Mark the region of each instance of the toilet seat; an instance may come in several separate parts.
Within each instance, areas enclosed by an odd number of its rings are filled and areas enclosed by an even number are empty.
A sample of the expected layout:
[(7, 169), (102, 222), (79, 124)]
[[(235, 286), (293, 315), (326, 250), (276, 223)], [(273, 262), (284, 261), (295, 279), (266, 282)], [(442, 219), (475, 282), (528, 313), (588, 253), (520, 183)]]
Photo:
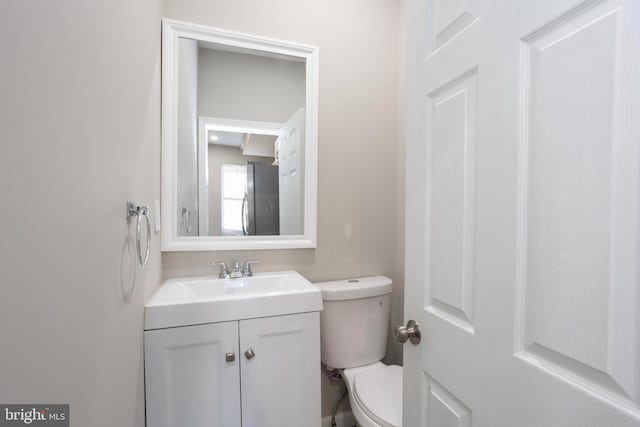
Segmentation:
[[(401, 427), (402, 423), (402, 367), (395, 365), (387, 365), (378, 362), (362, 367), (344, 370), (344, 377), (348, 387), (354, 414), (361, 424), (385, 427)], [(359, 420), (358, 415), (365, 415), (368, 419), (366, 424)]]
[(401, 425), (402, 413), (402, 368), (396, 365), (386, 366), (366, 371), (360, 374), (356, 375), (354, 382), (354, 397), (361, 408), (370, 418), (379, 424), (384, 427), (398, 427)]

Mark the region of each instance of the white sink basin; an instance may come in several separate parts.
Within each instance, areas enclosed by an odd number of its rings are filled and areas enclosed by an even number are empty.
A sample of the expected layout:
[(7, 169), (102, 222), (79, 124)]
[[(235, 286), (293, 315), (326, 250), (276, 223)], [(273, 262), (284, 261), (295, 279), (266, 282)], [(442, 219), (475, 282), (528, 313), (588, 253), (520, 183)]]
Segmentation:
[(322, 298), (320, 290), (297, 272), (258, 273), (250, 278), (220, 279), (212, 277), (203, 277), (167, 280), (154, 294), (145, 306), (145, 330), (264, 317), (316, 311), (322, 311)]

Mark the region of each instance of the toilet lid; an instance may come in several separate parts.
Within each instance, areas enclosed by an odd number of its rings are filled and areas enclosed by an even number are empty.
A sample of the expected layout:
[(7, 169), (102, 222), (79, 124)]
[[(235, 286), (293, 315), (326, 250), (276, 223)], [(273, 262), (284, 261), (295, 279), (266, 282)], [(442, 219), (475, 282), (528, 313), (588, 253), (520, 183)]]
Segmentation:
[(354, 396), (361, 409), (374, 421), (384, 427), (400, 427), (402, 424), (402, 367), (395, 365), (387, 366), (383, 365), (379, 368), (373, 369), (357, 374), (354, 380)]

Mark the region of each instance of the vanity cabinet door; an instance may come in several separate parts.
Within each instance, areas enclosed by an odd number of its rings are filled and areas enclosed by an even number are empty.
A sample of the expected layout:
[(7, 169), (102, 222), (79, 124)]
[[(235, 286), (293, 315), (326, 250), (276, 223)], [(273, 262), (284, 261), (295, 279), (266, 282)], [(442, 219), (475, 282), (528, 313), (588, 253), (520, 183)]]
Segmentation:
[(238, 341), (238, 321), (155, 330), (145, 331), (146, 410), (148, 427), (241, 427), (240, 405)]
[(320, 403), (320, 357), (319, 312), (254, 319), (240, 321), (240, 347), (242, 362), (242, 410), (244, 426), (277, 427), (319, 427), (321, 422)]

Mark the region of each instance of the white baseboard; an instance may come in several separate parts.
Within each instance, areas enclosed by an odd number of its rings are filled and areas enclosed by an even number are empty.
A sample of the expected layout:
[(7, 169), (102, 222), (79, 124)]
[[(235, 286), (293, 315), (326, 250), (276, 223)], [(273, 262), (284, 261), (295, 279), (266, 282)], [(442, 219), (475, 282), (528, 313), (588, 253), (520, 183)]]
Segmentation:
[[(353, 427), (357, 425), (355, 419), (350, 411), (345, 412), (338, 412), (336, 415), (336, 419), (337, 427)], [(331, 416), (327, 416), (322, 419), (321, 427), (331, 427)]]

